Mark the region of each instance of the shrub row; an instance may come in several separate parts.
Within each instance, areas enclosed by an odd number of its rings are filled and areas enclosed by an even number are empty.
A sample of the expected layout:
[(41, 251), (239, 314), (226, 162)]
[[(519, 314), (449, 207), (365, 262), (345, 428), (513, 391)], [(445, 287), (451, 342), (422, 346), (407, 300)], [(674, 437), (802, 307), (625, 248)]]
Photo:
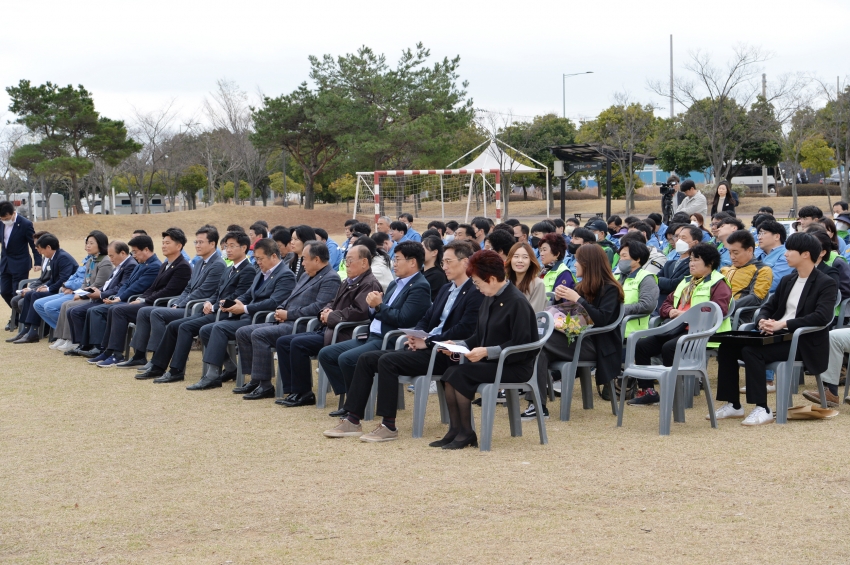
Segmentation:
[[(840, 187), (836, 185), (808, 184), (797, 184), (797, 196), (826, 196), (828, 190), (830, 196), (840, 196)], [(791, 185), (777, 188), (777, 195), (783, 197), (788, 197), (792, 196), (792, 189)]]

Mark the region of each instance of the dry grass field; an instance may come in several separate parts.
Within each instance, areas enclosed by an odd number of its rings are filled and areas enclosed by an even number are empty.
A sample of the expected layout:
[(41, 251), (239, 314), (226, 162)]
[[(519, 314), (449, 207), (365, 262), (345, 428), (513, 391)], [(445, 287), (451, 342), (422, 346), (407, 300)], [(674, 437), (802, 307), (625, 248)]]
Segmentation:
[[(399, 412), (400, 441), (380, 445), (324, 438), (321, 433), (335, 422), (316, 407), (282, 408), (269, 400), (247, 402), (229, 392), (233, 384), (212, 391), (188, 392), (182, 384), (160, 385), (133, 379), (133, 371), (98, 369), (39, 345), (0, 344), (0, 563), (700, 563), (847, 563), (850, 551), (841, 534), (850, 526), (849, 406), (835, 419), (746, 428), (737, 421), (721, 421), (714, 431), (705, 420), (705, 397), (697, 398), (684, 423), (674, 425), (670, 437), (658, 437), (658, 408), (628, 407), (623, 428), (618, 429), (607, 405), (597, 397), (595, 410), (582, 410), (577, 392), (570, 423), (557, 420), (558, 399), (550, 406), (549, 445), (540, 446), (535, 423), (525, 423), (523, 437), (510, 438), (505, 409), (498, 409), (492, 452), (434, 450), (426, 444), (445, 433), (432, 397), (423, 439), (411, 439), (411, 410)], [(160, 231), (163, 217), (137, 217), (127, 226), (112, 226), (99, 216), (95, 224), (123, 237), (135, 226)], [(88, 222), (73, 233), (70, 219), (61, 228), (78, 242), (67, 247), (79, 257)], [(191, 383), (201, 375), (200, 354), (192, 352), (187, 373)], [(315, 225), (338, 224), (324, 211), (306, 220)], [(212, 223), (248, 222), (229, 213)], [(8, 308), (1, 304), (0, 319), (8, 319)]]

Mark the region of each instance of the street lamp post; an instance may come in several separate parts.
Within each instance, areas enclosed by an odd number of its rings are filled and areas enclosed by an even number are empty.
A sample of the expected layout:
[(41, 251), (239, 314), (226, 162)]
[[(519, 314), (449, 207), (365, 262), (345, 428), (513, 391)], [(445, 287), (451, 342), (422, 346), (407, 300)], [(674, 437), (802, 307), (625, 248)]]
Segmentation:
[(591, 71), (583, 72), (568, 74), (563, 74), (562, 77), (563, 104), (563, 118), (566, 118), (565, 90), (565, 79), (569, 77), (587, 74), (593, 74), (592, 70)]

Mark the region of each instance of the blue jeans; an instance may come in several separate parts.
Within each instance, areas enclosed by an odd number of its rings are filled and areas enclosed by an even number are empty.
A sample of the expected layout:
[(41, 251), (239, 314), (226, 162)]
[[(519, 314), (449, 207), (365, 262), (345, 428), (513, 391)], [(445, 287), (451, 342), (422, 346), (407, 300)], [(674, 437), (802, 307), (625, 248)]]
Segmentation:
[(363, 352), (380, 350), (382, 344), (383, 336), (371, 333), (366, 341), (352, 339), (322, 348), (318, 355), (318, 359), (336, 395), (342, 394), (347, 391), (346, 383), (350, 383), (353, 379), (355, 368), (359, 357)]
[(53, 295), (38, 299), (34, 302), (33, 307), (37, 313), (51, 328), (55, 329), (57, 326), (60, 310), (63, 303), (73, 299), (74, 294), (63, 294)]

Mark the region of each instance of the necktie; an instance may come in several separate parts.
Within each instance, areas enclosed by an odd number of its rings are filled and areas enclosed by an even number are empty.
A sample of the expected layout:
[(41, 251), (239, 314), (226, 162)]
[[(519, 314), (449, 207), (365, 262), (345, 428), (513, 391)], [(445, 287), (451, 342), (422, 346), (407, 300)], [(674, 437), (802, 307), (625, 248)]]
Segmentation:
[(229, 278), (231, 277), (238, 272), (237, 269), (238, 268), (234, 265), (231, 269), (230, 271)]

